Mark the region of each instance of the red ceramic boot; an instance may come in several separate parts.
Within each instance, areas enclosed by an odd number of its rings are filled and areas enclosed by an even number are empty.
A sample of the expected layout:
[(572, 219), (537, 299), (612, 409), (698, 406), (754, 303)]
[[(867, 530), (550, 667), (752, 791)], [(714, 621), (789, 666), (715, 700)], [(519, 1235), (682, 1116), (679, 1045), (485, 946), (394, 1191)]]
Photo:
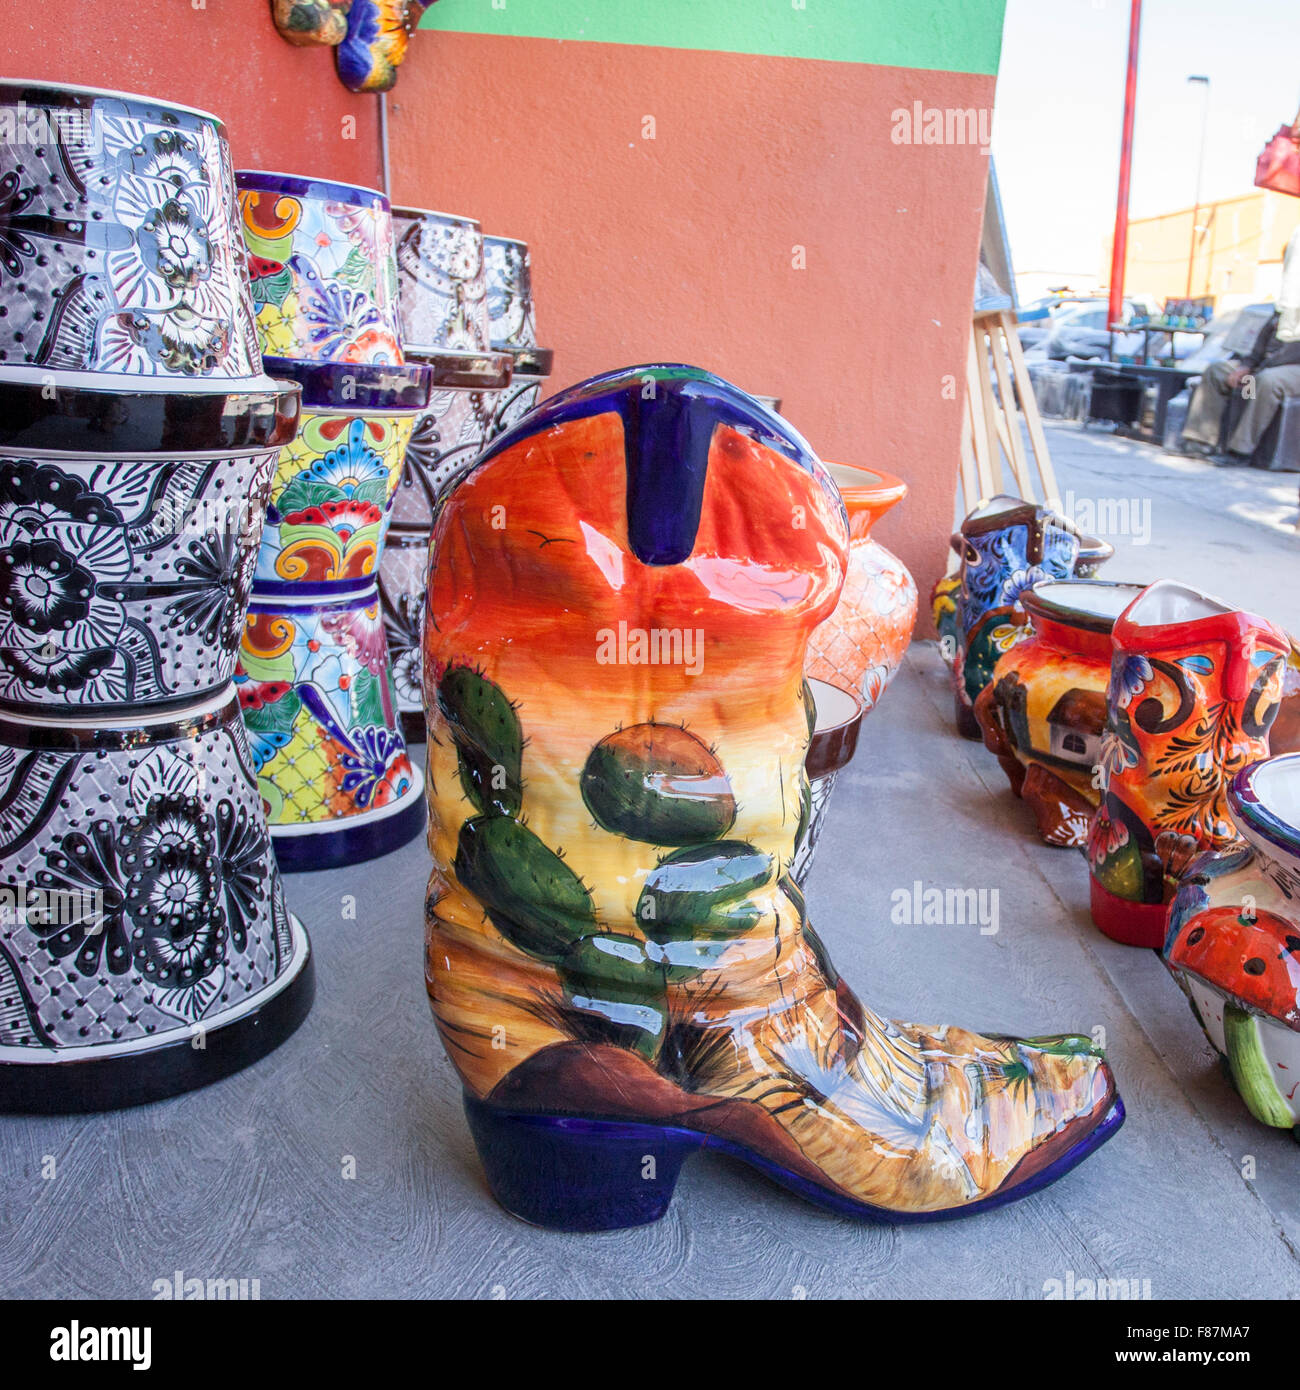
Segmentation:
[(1088, 844), (1092, 915), (1100, 931), (1126, 944), (1158, 948), (1164, 945), (1167, 909), (1190, 859), (1202, 850), (1223, 848), (1238, 837), (1228, 812), (1226, 790), (1236, 772), (1269, 754), (1269, 729), (1277, 713), (1290, 642), (1273, 624), (1172, 581), (1161, 581), (1146, 588), (1115, 622), (1107, 724), (1101, 747), (1102, 798), (1091, 825)]

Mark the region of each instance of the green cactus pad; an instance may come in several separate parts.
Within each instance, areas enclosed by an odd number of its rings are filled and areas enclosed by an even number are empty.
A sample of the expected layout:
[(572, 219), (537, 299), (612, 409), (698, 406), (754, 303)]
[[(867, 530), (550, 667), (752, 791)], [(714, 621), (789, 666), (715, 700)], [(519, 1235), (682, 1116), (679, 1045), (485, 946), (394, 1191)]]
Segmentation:
[(718, 838), (730, 828), (736, 816), (736, 800), (722, 765), (706, 745), (687, 730), (675, 725), (642, 723), (606, 736), (592, 749), (582, 773), (581, 788), (584, 801), (598, 824), (607, 831), (647, 843), (670, 846), (696, 845)]
[(633, 937), (611, 934), (592, 934), (575, 941), (557, 965), (568, 1007), (583, 1016), (583, 1035), (630, 1048), (651, 1059), (660, 1048), (666, 1029), (666, 1005), (663, 994), (663, 971), (647, 958), (642, 941)]
[(696, 937), (733, 937), (752, 929), (761, 917), (760, 910), (749, 897), (770, 882), (774, 867), (771, 856), (746, 843), (737, 841), (720, 841), (676, 852), (661, 861), (650, 877), (638, 900), (636, 925), (650, 938), (660, 943), (689, 940)]
[(590, 894), (577, 875), (527, 827), (507, 817), (490, 815), (466, 821), (461, 829), (453, 867), (459, 882), (482, 902), (496, 928), (519, 949), (547, 961), (558, 961), (578, 938), (594, 931), (596, 924)]
[(468, 799), (482, 815), (493, 812), (505, 816), (518, 816), (522, 802), (522, 769), (523, 737), (516, 711), (500, 687), (467, 666), (453, 666), (446, 671), (437, 689), (437, 705), (447, 720), (459, 757), (460, 781)]

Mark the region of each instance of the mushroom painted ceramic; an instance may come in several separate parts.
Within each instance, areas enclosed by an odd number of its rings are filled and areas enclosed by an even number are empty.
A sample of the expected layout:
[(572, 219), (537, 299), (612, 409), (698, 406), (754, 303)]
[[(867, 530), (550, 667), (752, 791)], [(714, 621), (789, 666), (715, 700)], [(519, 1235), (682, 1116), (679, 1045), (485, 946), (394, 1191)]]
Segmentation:
[(1145, 588), (1115, 622), (1105, 731), (1101, 744), (1101, 801), (1091, 821), (1087, 846), (1093, 919), (1103, 933), (1127, 944), (1158, 948), (1165, 940), (1168, 906), (1192, 858), (1200, 851), (1226, 847), (1238, 838), (1225, 793), (1234, 776), (1248, 764), (1270, 755), (1268, 732), (1278, 710), (1290, 640), (1270, 622), (1167, 579)]
[(1300, 755), (1292, 754), (1255, 763), (1239, 772), (1227, 792), (1229, 811), (1243, 842), (1200, 857), (1191, 864), (1171, 907), (1163, 956), (1252, 1115), (1267, 1126), (1293, 1129), (1300, 1138)]
[(997, 755), (1016, 795), (1024, 799), (1035, 816), (1040, 837), (1048, 844), (1073, 847), (1085, 846), (1091, 817), (1100, 799), (1097, 770), (1105, 730), (1114, 620), (1142, 591), (1142, 586), (1093, 580), (1042, 582), (1020, 596), (1031, 631), (998, 660), (991, 680), (975, 701), (974, 711), (987, 747)]
[(904, 563), (869, 534), (877, 520), (907, 495), (907, 484), (890, 474), (856, 465), (826, 464), (844, 500), (850, 523), (850, 562), (840, 600), (831, 617), (811, 634), (806, 671), (808, 677), (828, 681), (860, 694), (869, 712), (895, 676), (910, 641), (917, 613), (917, 589)]

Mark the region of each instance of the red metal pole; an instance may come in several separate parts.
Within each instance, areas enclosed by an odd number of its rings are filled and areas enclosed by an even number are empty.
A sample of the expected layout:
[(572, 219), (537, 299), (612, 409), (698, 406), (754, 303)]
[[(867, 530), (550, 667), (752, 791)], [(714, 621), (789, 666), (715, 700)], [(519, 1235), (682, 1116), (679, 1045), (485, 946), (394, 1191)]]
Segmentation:
[(1122, 321), (1128, 229), (1128, 215), (1140, 34), (1142, 0), (1131, 0), (1131, 14), (1123, 131), (1110, 281), (1108, 322), (1114, 324)]

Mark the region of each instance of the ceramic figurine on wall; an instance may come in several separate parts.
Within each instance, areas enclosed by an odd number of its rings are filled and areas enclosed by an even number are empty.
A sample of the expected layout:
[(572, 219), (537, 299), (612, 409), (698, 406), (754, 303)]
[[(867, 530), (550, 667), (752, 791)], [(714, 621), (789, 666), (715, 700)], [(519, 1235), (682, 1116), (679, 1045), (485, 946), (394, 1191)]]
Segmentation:
[(917, 614), (917, 589), (909, 572), (896, 556), (869, 535), (876, 521), (908, 494), (906, 484), (892, 475), (854, 465), (825, 464), (838, 486), (850, 519), (850, 561), (840, 601), (830, 618), (810, 635), (806, 674), (861, 694), (867, 710), (873, 708), (898, 670), (909, 643)]
[(277, 30), (285, 40), (297, 46), (338, 46), (347, 35), (347, 16), (352, 0), (272, 0), (272, 14)]
[(1159, 948), (1164, 941), (1168, 906), (1191, 859), (1200, 851), (1226, 847), (1237, 838), (1225, 794), (1234, 775), (1249, 763), (1269, 755), (1268, 731), (1277, 713), (1290, 641), (1273, 625), (1168, 579), (1146, 588), (1115, 622), (1107, 723), (1101, 746), (1101, 802), (1091, 822), (1088, 843), (1093, 920), (1106, 935), (1131, 945)]
[(1170, 909), (1164, 959), (1191, 1002), (1194, 1013), (1253, 1115), (1265, 1125), (1291, 1129), (1300, 1138), (1300, 853), (1300, 755), (1292, 754), (1255, 763), (1239, 772), (1227, 791), (1228, 808), (1242, 842), (1193, 860)]
[[(967, 517), (953, 543), (961, 552), (960, 582), (951, 596), (955, 608), (950, 620), (939, 627), (956, 638), (951, 646), (958, 730), (967, 738), (981, 737), (973, 712), (974, 702), (990, 680), (999, 657), (1030, 633), (1020, 598), (1025, 591), (1044, 580), (1071, 578), (1076, 574), (1085, 542), (1065, 519), (1040, 505), (1003, 495), (984, 503)], [(948, 595), (935, 594), (936, 609), (946, 606)], [(1103, 559), (1112, 548), (1095, 541)]]
[[(0, 360), (9, 369), (31, 367), (34, 379), (59, 371), (105, 373), (184, 384), (205, 380), (243, 391), (265, 387), (253, 326), (225, 129), (215, 116), (145, 97), (47, 84), (0, 82), (0, 128), (18, 136), (0, 140), (0, 226), (3, 230), (4, 316), (0, 323)], [(57, 135), (33, 143), (26, 134), (34, 118)]]
[(240, 170), (237, 174), (241, 229), (249, 254), (249, 268), (261, 351), (268, 356), (304, 360), (397, 365), (403, 362), (397, 304), (397, 281), (391, 214), (387, 198), (378, 191), (293, 175)]
[(1113, 1133), (1124, 1116), (1108, 1066), (1091, 1040), (1070, 1035), (1022, 1041), (886, 1021), (861, 1005), (831, 965), (790, 873), (808, 823), (810, 718), (804, 663), (808, 634), (834, 610), (849, 560), (849, 524), (833, 482), (799, 434), (736, 388), (694, 368), (651, 365), (596, 378), (554, 397), (490, 447), (444, 503), (435, 533), (424, 641), (433, 871), (427, 898), (426, 981), (441, 1036), (465, 1086), (466, 1112), (494, 1194), (512, 1212), (547, 1227), (603, 1229), (647, 1223), (664, 1214), (684, 1158), (706, 1146), (740, 1156), (805, 1198), (858, 1219), (920, 1220), (986, 1210), (1037, 1190), (1072, 1167)]
[(406, 58), (410, 38), (421, 16), (432, 0), (352, 0), (347, 16), (346, 34), (335, 50), (338, 77), (348, 89), (355, 92), (385, 92), (392, 89), (397, 79), (397, 70)]
[(1050, 845), (1084, 847), (1092, 815), (1100, 800), (1098, 769), (1106, 723), (1114, 621), (1142, 590), (1142, 586), (1093, 580), (1042, 582), (1021, 595), (1031, 632), (999, 659), (989, 683), (975, 701), (974, 711), (987, 747), (997, 755), (1016, 795), (1024, 799), (1034, 813), (1041, 838)]

